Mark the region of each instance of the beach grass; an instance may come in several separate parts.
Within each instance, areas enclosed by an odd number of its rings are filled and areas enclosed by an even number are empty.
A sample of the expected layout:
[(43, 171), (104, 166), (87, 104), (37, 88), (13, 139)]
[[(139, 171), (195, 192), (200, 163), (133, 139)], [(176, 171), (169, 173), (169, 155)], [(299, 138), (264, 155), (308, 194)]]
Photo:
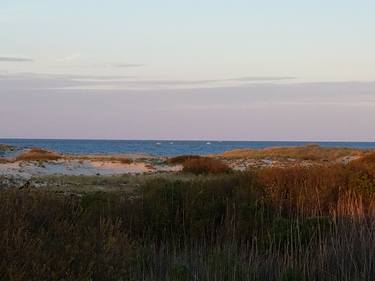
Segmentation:
[[(44, 180), (46, 186), (22, 190), (9, 189), (0, 191), (0, 280), (198, 280), (372, 280), (375, 273), (375, 192), (374, 155), (369, 155), (346, 165), (342, 164), (256, 169), (247, 171), (215, 174), (200, 174), (184, 173), (107, 177), (103, 176), (75, 177), (52, 176)], [(69, 187), (71, 192), (65, 193), (54, 190), (57, 185), (63, 190)]]
[(324, 161), (334, 161), (341, 158), (346, 157), (361, 157), (365, 155), (368, 151), (359, 149), (345, 148), (334, 148), (322, 147), (318, 145), (306, 145), (308, 146), (292, 147), (275, 147), (260, 149), (239, 149), (228, 151), (218, 155), (215, 155), (216, 157), (232, 159), (244, 158), (263, 159), (267, 158), (272, 159), (288, 159), (288, 158), (301, 160)]
[(16, 156), (15, 161), (51, 161), (58, 160), (63, 158), (63, 156), (55, 152), (46, 150), (44, 149), (37, 148), (33, 148), (27, 150)]

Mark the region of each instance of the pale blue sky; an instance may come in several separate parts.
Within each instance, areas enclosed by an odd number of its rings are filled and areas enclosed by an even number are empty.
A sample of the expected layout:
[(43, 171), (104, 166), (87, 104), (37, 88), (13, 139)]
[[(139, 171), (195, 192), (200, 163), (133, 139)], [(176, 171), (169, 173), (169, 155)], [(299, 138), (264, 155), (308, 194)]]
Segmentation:
[(165, 1), (92, 1), (0, 0), (0, 137), (105, 138), (139, 139), (146, 138), (181, 139), (304, 140), (375, 140), (375, 82), (375, 35), (375, 1), (334, 0), (330, 1), (239, 1)]

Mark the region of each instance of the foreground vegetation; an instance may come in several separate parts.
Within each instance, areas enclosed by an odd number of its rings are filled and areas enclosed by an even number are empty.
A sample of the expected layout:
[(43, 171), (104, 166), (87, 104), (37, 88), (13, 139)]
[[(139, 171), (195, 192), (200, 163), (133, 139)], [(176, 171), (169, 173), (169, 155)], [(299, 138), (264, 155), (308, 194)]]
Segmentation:
[[(81, 177), (64, 179), (77, 187), (77, 192), (64, 194), (51, 187), (26, 190), (1, 190), (0, 195), (0, 280), (236, 280), (372, 280), (375, 275), (375, 154), (370, 154), (347, 165), (338, 165), (280, 168), (267, 168), (240, 173), (236, 172), (211, 173), (207, 166), (197, 162), (194, 168), (201, 167), (205, 172), (194, 175), (188, 173), (142, 177)], [(90, 192), (86, 189), (79, 189), (84, 180), (91, 185), (116, 185), (118, 189)], [(51, 177), (47, 183), (52, 186), (59, 179)], [(196, 161), (200, 158), (193, 157), (190, 161)]]

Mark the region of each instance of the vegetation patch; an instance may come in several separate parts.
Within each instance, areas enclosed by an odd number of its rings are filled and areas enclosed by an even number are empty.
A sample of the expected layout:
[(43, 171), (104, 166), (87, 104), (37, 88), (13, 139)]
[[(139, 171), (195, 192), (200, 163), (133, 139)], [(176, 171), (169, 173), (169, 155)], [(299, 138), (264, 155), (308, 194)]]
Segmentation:
[[(99, 176), (51, 176), (46, 179), (47, 188), (0, 189), (0, 280), (131, 280), (176, 281), (186, 280), (221, 281), (250, 280), (312, 280), (372, 280), (375, 275), (375, 190), (374, 155), (368, 154), (362, 158), (343, 164), (297, 166), (282, 168), (271, 167), (238, 172), (211, 174), (199, 166), (199, 176), (189, 173), (109, 177)], [(183, 165), (192, 161), (198, 161), (213, 158), (200, 158), (183, 160)], [(61, 186), (59, 190), (47, 186), (54, 184)]]
[(95, 155), (89, 156), (85, 155), (87, 156), (72, 156), (68, 158), (73, 159), (83, 160), (96, 161), (102, 161), (115, 162), (123, 164), (129, 164), (133, 163), (133, 160), (128, 158), (124, 156), (119, 156), (101, 155)]
[(10, 151), (14, 150), (14, 147), (10, 145), (4, 144), (0, 144), (0, 152), (3, 152)]
[(167, 161), (167, 163), (174, 164), (184, 164), (185, 161), (189, 160), (198, 159), (202, 158), (202, 156), (196, 155), (180, 155), (182, 156), (178, 156), (170, 158)]
[(63, 156), (55, 152), (50, 151), (38, 148), (32, 148), (22, 153), (15, 158), (16, 161), (51, 161), (58, 160), (63, 158)]
[(220, 160), (207, 157), (199, 157), (201, 158), (196, 158), (188, 159), (183, 162), (183, 171), (185, 172), (189, 172), (195, 174), (216, 174), (227, 173), (231, 171), (231, 168), (226, 164), (222, 161)]
[(332, 148), (322, 147), (318, 145), (306, 145), (308, 146), (292, 147), (276, 147), (260, 149), (238, 149), (225, 152), (217, 156), (231, 159), (244, 158), (262, 159), (266, 158), (273, 159), (288, 159), (288, 158), (300, 160), (323, 161), (334, 161), (344, 157), (360, 157), (365, 155), (367, 151), (362, 150), (358, 149), (344, 148)]

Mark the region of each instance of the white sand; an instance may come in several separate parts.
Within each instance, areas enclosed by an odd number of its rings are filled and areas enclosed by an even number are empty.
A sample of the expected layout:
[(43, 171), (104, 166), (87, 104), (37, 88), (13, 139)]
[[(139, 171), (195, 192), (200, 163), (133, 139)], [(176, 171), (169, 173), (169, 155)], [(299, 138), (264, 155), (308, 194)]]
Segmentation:
[(6, 163), (0, 164), (0, 176), (8, 176), (24, 178), (30, 178), (33, 176), (41, 176), (57, 174), (64, 175), (98, 175), (96, 174), (105, 175), (128, 174), (135, 174), (153, 172), (176, 172), (183, 168), (179, 165), (175, 166), (159, 165), (152, 166), (149, 164), (142, 162), (137, 162), (126, 164), (117, 162), (105, 161), (77, 160), (60, 160), (56, 161), (47, 161), (40, 164), (37, 162), (23, 162), (19, 161), (10, 163)]

